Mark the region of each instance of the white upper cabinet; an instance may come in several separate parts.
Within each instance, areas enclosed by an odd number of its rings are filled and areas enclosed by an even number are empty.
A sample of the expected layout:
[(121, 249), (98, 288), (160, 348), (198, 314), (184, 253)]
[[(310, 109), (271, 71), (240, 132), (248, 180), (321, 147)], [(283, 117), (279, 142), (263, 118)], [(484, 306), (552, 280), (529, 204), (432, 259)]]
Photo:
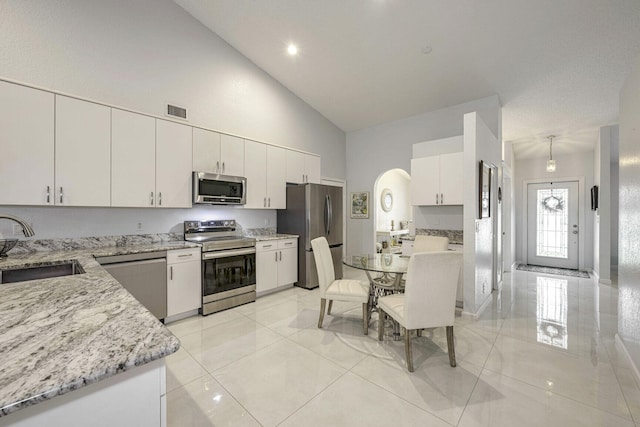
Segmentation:
[(305, 154), (305, 166), (306, 182), (313, 183), (321, 183), (321, 160), (320, 156), (308, 154)]
[(267, 208), (266, 181), (267, 156), (266, 152), (267, 148), (266, 144), (246, 140), (245, 143), (245, 167), (247, 183), (246, 200), (245, 208)]
[(434, 206), (438, 205), (463, 205), (463, 187), (462, 183), (463, 175), (463, 164), (464, 154), (461, 152), (413, 159), (411, 161), (411, 195), (412, 205)]
[(56, 95), (55, 132), (55, 204), (67, 206), (110, 206), (110, 183), (111, 111), (110, 107), (63, 96)]
[(18, 85), (0, 81), (0, 184), (0, 205), (53, 205), (54, 199), (54, 94)]
[(219, 133), (198, 128), (193, 128), (193, 171), (203, 172), (215, 174), (216, 173), (220, 173), (221, 166), (220, 161), (220, 139), (221, 135)]
[(245, 161), (245, 167), (247, 182), (247, 198), (245, 208), (253, 208), (282, 209), (286, 208), (286, 149), (278, 147), (247, 140), (245, 142), (246, 146)]
[(266, 187), (266, 193), (268, 200), (268, 207), (275, 209), (286, 209), (286, 149), (274, 146), (267, 146)]
[(244, 165), (245, 145), (245, 140), (237, 137), (221, 134), (220, 149), (221, 169), (220, 173), (224, 175), (237, 176), (243, 177), (245, 173)]
[(191, 181), (192, 163), (192, 127), (185, 125), (164, 120), (156, 119), (156, 207), (192, 207)]
[(112, 133), (111, 198), (112, 206), (119, 207), (150, 207), (155, 205), (155, 169), (156, 165), (155, 152), (155, 119), (151, 117), (116, 109), (112, 109)]
[(286, 181), (292, 183), (321, 183), (321, 170), (320, 156), (313, 155), (291, 150), (286, 150)]
[(193, 170), (195, 171), (235, 176), (244, 176), (244, 165), (245, 141), (240, 138), (198, 128), (193, 128)]

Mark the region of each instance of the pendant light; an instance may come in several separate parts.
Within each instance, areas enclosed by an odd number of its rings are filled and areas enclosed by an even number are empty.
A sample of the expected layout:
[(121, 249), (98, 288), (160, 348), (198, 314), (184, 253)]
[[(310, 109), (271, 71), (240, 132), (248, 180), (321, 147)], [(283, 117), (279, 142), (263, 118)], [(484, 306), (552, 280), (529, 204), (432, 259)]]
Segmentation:
[(546, 167), (546, 171), (549, 172), (555, 172), (556, 170), (556, 162), (552, 157), (552, 146), (553, 138), (555, 138), (554, 134), (549, 136), (546, 138), (550, 140), (549, 149), (549, 159), (547, 162)]

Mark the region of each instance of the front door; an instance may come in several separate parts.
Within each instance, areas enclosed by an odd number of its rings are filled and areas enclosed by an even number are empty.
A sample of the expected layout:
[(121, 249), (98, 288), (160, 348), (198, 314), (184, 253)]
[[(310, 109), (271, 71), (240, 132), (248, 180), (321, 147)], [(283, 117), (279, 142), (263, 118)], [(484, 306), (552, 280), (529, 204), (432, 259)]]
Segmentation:
[(527, 225), (528, 229), (527, 242), (527, 264), (561, 268), (578, 269), (579, 226), (578, 221), (579, 204), (578, 182), (574, 181), (528, 184), (527, 215)]

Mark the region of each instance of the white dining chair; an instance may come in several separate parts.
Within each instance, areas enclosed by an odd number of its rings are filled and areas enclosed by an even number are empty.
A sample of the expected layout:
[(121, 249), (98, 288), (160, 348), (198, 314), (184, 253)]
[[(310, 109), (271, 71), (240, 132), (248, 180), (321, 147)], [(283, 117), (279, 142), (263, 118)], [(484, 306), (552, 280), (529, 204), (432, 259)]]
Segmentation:
[(425, 252), (444, 251), (448, 250), (449, 241), (448, 237), (433, 236), (421, 235), (416, 235), (413, 248), (413, 253)]
[(462, 264), (462, 253), (452, 251), (441, 251), (439, 252), (430, 252), (414, 253), (410, 259), (406, 276), (406, 285), (404, 294), (397, 294), (385, 296), (378, 299), (378, 339), (382, 341), (384, 333), (384, 325), (387, 314), (405, 328), (405, 349), (408, 372), (414, 372), (411, 343), (411, 333), (425, 328), (446, 327), (448, 350), (451, 367), (456, 367), (453, 329), (455, 314), (456, 293), (458, 280)]
[(315, 262), (317, 268), (321, 300), (320, 315), (319, 314), (318, 328), (322, 328), (327, 299), (329, 302), (328, 314), (331, 314), (331, 306), (333, 301), (358, 302), (362, 304), (363, 324), (364, 335), (368, 335), (368, 312), (369, 292), (370, 284), (356, 280), (340, 279), (336, 280), (333, 262), (327, 240), (322, 236), (311, 241)]

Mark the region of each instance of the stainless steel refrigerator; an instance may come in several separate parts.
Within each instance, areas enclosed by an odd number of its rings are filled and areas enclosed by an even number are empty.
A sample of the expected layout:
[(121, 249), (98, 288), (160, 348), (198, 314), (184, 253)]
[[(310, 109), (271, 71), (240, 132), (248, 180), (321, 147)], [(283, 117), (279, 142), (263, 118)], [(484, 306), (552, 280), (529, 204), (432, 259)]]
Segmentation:
[(342, 188), (317, 184), (288, 185), (286, 198), (287, 206), (286, 210), (278, 210), (277, 219), (277, 229), (278, 233), (294, 234), (299, 235), (298, 254), (298, 281), (296, 285), (304, 288), (311, 289), (319, 286), (316, 266), (310, 241), (315, 238), (325, 236), (331, 250), (336, 278), (342, 278), (343, 216)]

